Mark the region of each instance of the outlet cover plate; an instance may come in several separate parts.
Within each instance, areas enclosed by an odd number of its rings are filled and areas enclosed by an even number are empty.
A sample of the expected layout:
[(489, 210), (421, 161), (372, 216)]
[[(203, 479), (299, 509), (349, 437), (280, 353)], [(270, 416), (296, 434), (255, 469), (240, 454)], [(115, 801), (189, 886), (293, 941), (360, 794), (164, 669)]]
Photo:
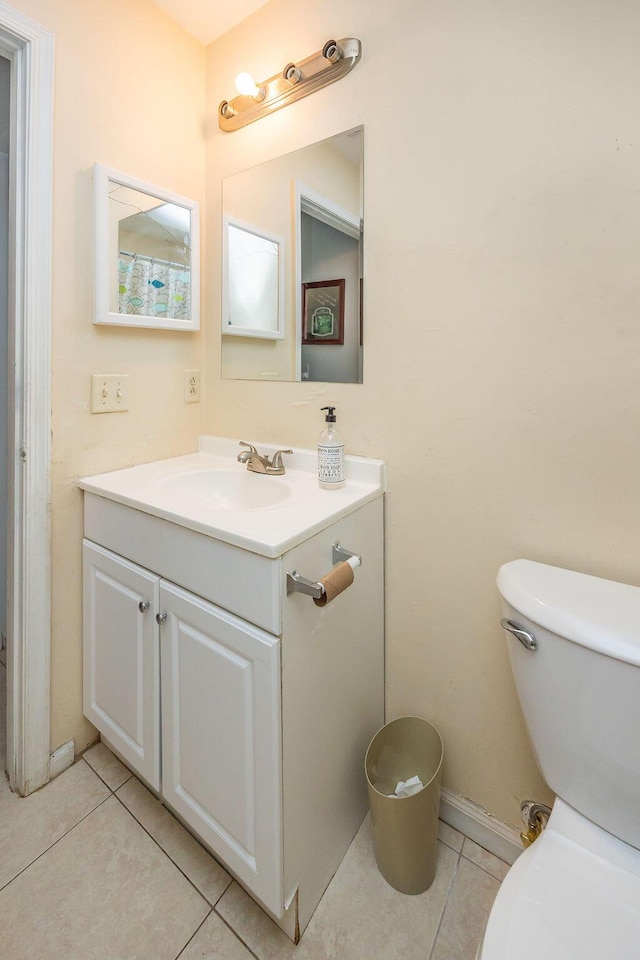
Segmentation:
[(200, 369), (184, 370), (184, 399), (185, 403), (200, 402)]

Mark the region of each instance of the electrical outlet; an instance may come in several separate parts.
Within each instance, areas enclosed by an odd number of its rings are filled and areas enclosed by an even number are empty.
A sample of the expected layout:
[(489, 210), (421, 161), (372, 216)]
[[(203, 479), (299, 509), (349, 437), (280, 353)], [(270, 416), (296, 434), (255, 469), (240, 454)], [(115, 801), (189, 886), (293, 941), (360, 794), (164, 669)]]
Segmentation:
[(129, 375), (123, 374), (93, 374), (91, 380), (91, 413), (123, 412), (129, 410)]
[(196, 369), (184, 370), (184, 399), (185, 403), (190, 403), (199, 402), (201, 398), (200, 393), (200, 370)]

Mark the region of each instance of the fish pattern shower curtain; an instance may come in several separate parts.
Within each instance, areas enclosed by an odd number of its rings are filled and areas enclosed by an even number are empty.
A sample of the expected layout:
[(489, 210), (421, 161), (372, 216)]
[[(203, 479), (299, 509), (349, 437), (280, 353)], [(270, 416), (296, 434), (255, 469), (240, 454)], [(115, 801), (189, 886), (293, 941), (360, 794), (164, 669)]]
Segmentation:
[(157, 316), (169, 319), (186, 320), (190, 319), (190, 272), (187, 266), (154, 259), (143, 255), (121, 253), (118, 262), (119, 306), (120, 313), (138, 316)]

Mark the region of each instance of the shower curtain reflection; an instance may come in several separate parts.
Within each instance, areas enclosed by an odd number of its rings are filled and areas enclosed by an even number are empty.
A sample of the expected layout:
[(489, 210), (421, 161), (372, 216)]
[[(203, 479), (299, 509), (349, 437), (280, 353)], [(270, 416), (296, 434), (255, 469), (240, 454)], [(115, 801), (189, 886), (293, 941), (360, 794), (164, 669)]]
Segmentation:
[(118, 258), (118, 309), (120, 313), (138, 316), (156, 316), (171, 319), (188, 320), (190, 316), (190, 272), (187, 266), (153, 258), (144, 255), (120, 251)]

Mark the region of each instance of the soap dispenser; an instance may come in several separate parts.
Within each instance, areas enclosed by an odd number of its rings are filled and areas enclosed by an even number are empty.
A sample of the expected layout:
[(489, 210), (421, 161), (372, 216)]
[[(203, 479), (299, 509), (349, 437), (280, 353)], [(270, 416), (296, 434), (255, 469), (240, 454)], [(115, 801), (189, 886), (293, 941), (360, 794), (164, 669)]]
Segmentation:
[(344, 443), (336, 428), (335, 406), (328, 406), (320, 409), (328, 411), (325, 419), (326, 425), (319, 437), (317, 446), (318, 460), (318, 479), (319, 485), (322, 489), (333, 490), (344, 487)]

